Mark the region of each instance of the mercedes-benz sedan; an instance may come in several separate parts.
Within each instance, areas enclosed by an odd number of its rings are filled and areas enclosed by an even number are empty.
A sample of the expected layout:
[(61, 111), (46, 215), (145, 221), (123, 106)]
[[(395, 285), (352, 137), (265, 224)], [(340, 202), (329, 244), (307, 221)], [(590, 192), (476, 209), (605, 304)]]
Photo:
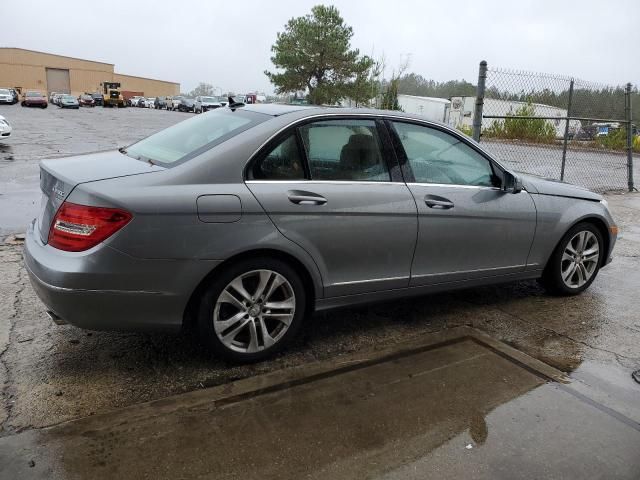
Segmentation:
[(569, 184), (516, 174), (494, 159), (475, 142), (447, 126), (397, 112), (274, 105), (224, 107), (189, 119), (118, 151), (41, 161), (42, 210), (27, 231), (25, 261), (33, 286), (54, 320), (89, 329), (124, 330), (178, 329), (193, 322), (203, 340), (217, 354), (236, 361), (256, 361), (281, 349), (300, 329), (312, 311), (513, 280), (538, 279), (553, 294), (578, 295), (594, 281), (599, 269), (609, 263), (618, 231), (602, 196)]

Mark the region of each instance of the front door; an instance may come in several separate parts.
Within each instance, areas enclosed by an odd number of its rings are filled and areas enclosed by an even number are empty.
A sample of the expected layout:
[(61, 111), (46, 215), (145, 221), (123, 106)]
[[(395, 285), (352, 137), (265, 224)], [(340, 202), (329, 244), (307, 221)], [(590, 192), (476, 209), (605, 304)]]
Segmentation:
[(390, 153), (383, 143), (384, 127), (373, 120), (360, 118), (319, 120), (290, 129), (270, 144), (249, 169), (247, 184), (282, 234), (305, 249), (319, 267), (327, 297), (371, 292), (408, 286), (417, 230), (416, 206), (412, 194), (402, 180), (392, 181), (389, 167), (391, 163)]
[(412, 266), (411, 285), (416, 286), (458, 281), (516, 273), (525, 269), (536, 226), (536, 210), (530, 195), (525, 191), (516, 194), (504, 192), (500, 187), (501, 170), (489, 159), (458, 137), (446, 131), (413, 123), (390, 122), (397, 142), (398, 154), (404, 164), (409, 186), (417, 204), (419, 221), (419, 231), (415, 257)]

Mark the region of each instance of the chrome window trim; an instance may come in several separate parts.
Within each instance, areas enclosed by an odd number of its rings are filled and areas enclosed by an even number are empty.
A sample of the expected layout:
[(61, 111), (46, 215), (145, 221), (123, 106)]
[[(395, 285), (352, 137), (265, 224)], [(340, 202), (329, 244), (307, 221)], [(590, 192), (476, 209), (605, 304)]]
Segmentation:
[(481, 185), (474, 185), (452, 184), (431, 183), (421, 182), (408, 182), (407, 185), (409, 186), (432, 187), (450, 187), (472, 189), (484, 189), (489, 190), (502, 191), (501, 187), (493, 187)]
[[(456, 137), (465, 143), (468, 143), (468, 139), (464, 138), (464, 134), (462, 134), (450, 126), (443, 123), (435, 122), (425, 119), (402, 116), (386, 113), (373, 113), (369, 112), (357, 113), (349, 112), (351, 113), (341, 112), (338, 111), (334, 112), (325, 112), (306, 116), (297, 119), (280, 128), (266, 139), (249, 157), (243, 167), (242, 176), (245, 182), (252, 181), (247, 179), (247, 168), (257, 155), (267, 144), (284, 131), (297, 125), (312, 120), (325, 119), (332, 119), (332, 117), (343, 117), (347, 119), (351, 117), (368, 117), (374, 119), (385, 119), (402, 121), (410, 123), (418, 123), (430, 128), (443, 129)], [(478, 144), (473, 147), (477, 149), (488, 159), (504, 170), (511, 171)], [(394, 184), (399, 182), (390, 182)]]
[(322, 184), (337, 184), (342, 185), (347, 184), (370, 185), (407, 185), (403, 182), (383, 181), (368, 181), (346, 180), (245, 180), (245, 184), (301, 184), (305, 185)]

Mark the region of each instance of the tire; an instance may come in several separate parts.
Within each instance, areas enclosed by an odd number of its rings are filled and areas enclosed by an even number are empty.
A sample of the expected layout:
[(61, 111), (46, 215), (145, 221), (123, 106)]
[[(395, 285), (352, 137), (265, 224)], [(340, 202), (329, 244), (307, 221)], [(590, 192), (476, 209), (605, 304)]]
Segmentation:
[(26, 107), (26, 103), (25, 102), (21, 102), (21, 106), (24, 107)]
[[(265, 257), (248, 259), (233, 264), (214, 276), (205, 287), (201, 296), (197, 318), (197, 325), (200, 338), (209, 349), (217, 356), (233, 362), (245, 363), (263, 360), (281, 350), (295, 337), (303, 323), (306, 310), (306, 295), (300, 275), (287, 263), (277, 259)], [(259, 292), (260, 283), (264, 281), (263, 294), (253, 302), (251, 296)], [(264, 306), (277, 304), (283, 307), (268, 309)], [(242, 286), (243, 294), (231, 284)], [(273, 289), (274, 282), (282, 282)], [(266, 330), (270, 340), (262, 333)]]
[[(581, 222), (568, 230), (559, 243), (547, 263), (540, 282), (549, 293), (555, 295), (568, 296), (580, 294), (592, 284), (596, 277), (602, 264), (602, 259), (605, 254), (602, 234), (597, 227), (591, 223)], [(597, 249), (594, 254), (595, 246)]]

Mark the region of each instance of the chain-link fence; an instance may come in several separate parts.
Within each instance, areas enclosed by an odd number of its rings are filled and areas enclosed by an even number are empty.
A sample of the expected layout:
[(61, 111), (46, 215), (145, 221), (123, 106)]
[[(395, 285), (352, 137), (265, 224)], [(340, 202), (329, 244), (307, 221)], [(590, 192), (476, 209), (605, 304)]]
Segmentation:
[[(562, 76), (489, 68), (481, 62), (476, 105), (468, 105), (473, 111), (473, 135), (498, 159), (515, 170), (563, 180), (598, 191), (633, 190), (633, 150), (640, 151), (640, 143), (632, 123), (631, 100), (633, 94), (630, 83), (623, 87), (614, 87)], [(452, 98), (452, 111), (456, 108)]]

